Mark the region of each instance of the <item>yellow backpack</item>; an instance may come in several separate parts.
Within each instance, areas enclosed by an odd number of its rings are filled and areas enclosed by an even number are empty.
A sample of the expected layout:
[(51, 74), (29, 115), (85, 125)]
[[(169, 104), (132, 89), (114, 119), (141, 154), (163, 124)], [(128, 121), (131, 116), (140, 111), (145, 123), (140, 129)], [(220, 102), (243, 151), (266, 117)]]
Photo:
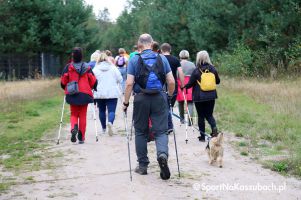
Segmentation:
[(200, 81), (197, 81), (202, 91), (211, 91), (216, 90), (216, 82), (215, 75), (207, 69), (203, 72), (200, 70), (201, 74), (201, 77)]

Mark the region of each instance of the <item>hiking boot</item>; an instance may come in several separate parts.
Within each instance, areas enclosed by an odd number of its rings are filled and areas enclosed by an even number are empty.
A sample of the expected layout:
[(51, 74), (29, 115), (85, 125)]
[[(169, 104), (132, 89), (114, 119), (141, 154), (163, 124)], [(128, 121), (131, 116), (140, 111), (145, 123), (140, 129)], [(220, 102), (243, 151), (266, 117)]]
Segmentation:
[(71, 142), (75, 143), (77, 141), (76, 137), (78, 132), (78, 125), (76, 125), (78, 124), (74, 125), (74, 129), (71, 130)]
[(160, 170), (160, 176), (162, 180), (168, 180), (170, 177), (170, 171), (168, 166), (167, 159), (165, 156), (159, 156), (158, 161), (160, 168), (161, 172)]
[(107, 125), (108, 129), (108, 132), (109, 136), (113, 136), (112, 123), (110, 122), (109, 121)]
[(82, 136), (82, 132), (80, 131), (78, 131), (78, 138), (79, 142), (82, 142), (83, 140)]
[(205, 135), (203, 133), (202, 135), (198, 137), (199, 141), (201, 142), (205, 142), (206, 140), (205, 139)]
[(147, 167), (145, 167), (137, 166), (134, 171), (139, 174), (142, 175), (147, 175)]
[(218, 135), (218, 133), (217, 128), (213, 128), (212, 130), (211, 137), (217, 137)]

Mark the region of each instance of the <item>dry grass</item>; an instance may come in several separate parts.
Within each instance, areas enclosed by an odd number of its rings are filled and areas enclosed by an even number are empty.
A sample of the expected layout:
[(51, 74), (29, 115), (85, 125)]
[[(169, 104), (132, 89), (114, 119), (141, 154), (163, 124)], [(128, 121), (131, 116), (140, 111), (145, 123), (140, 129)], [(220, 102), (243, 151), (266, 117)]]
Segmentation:
[(293, 81), (270, 81), (251, 79), (250, 80), (246, 79), (237, 79), (233, 78), (229, 79), (228, 78), (223, 80), (223, 87), (230, 89), (234, 91), (242, 93), (252, 97), (254, 99), (261, 103), (264, 103), (270, 105), (274, 112), (279, 113), (283, 113), (287, 114), (292, 115), (298, 118), (301, 118), (301, 78)]
[(6, 111), (10, 111), (16, 105), (21, 102), (40, 99), (50, 97), (57, 95), (60, 90), (58, 88), (60, 87), (58, 79), (49, 79), (45, 80), (33, 80), (25, 81), (5, 82), (1, 82), (0, 87), (0, 107), (1, 111), (5, 112)]
[[(0, 89), (0, 134), (1, 138), (0, 147), (0, 155), (6, 155), (6, 158), (0, 158), (0, 166), (13, 171), (18, 170), (35, 170), (40, 169), (41, 156), (35, 154), (34, 152), (38, 152), (42, 151), (46, 144), (41, 142), (41, 138), (46, 134), (51, 134), (50, 130), (57, 126), (60, 118), (61, 108), (63, 97), (63, 91), (60, 87), (58, 78), (53, 80), (39, 80), (10, 82), (1, 82)], [(68, 115), (65, 115), (64, 122), (67, 122)], [(0, 185), (0, 190), (4, 187)]]
[(294, 80), (280, 80), (274, 81), (270, 80), (256, 79), (228, 78), (224, 77), (219, 88), (218, 87), (219, 98), (217, 102), (216, 110), (215, 114), (218, 121), (218, 126), (225, 130), (234, 132), (236, 136), (242, 137), (250, 143), (246, 147), (242, 145), (242, 149), (248, 148), (250, 155), (263, 160), (265, 165), (274, 170), (282, 173), (293, 174), (301, 178), (301, 149), (300, 145), (301, 141), (301, 78)]

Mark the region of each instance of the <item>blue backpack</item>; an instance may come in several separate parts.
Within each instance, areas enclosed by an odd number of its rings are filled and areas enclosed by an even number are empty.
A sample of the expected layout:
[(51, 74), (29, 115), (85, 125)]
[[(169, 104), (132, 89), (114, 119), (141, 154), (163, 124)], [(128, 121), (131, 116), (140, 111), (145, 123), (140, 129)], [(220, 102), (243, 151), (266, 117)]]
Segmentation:
[[(145, 58), (143, 59), (140, 54), (136, 54), (140, 57), (138, 59), (138, 63), (137, 72), (135, 78), (135, 83), (137, 83), (140, 87), (141, 91), (146, 94), (156, 94), (162, 91), (163, 91), (163, 85), (164, 85), (166, 81), (166, 77), (164, 67), (161, 56), (157, 54), (155, 54), (156, 57)], [(155, 61), (152, 62), (151, 59)]]

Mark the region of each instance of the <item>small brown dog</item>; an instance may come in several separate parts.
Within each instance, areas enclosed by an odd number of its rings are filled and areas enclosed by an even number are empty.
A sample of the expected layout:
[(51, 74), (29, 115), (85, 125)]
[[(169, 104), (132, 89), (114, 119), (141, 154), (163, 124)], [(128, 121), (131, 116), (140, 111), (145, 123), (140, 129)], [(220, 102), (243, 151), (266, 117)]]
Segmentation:
[(219, 133), (217, 137), (213, 137), (210, 139), (206, 148), (209, 158), (209, 164), (212, 165), (215, 160), (220, 168), (223, 167), (223, 150), (224, 152), (223, 145), (223, 133)]

